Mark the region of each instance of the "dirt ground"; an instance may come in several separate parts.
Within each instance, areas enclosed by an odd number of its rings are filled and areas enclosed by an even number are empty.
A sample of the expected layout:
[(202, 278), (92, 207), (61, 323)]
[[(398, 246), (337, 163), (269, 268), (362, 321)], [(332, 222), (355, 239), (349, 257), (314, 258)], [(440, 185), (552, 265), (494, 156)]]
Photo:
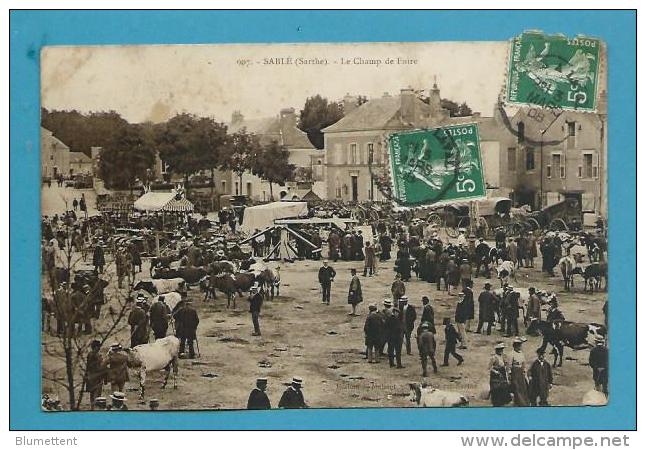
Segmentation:
[[(360, 317), (350, 317), (347, 296), (351, 268), (363, 269), (363, 262), (343, 262), (331, 263), (337, 272), (330, 307), (321, 303), (317, 275), (320, 262), (301, 261), (281, 264), (282, 280), (279, 297), (264, 303), (261, 318), (262, 337), (254, 337), (246, 297), (237, 299), (236, 309), (227, 309), (225, 296), (218, 294), (217, 300), (206, 302), (196, 287), (188, 291), (200, 318), (198, 333), (200, 355), (196, 360), (180, 359), (178, 389), (161, 389), (162, 373), (148, 375), (146, 398), (160, 399), (160, 409), (243, 409), (257, 377), (263, 376), (269, 379), (267, 392), (274, 408), (293, 375), (304, 379), (303, 391), (306, 401), (313, 408), (338, 407), (410, 407), (408, 383), (424, 382), (438, 388), (459, 392), (468, 396), (471, 406), (490, 406), (480, 393), (488, 387), (487, 365), (495, 343), (502, 340), (507, 343), (507, 352), (511, 351), (511, 341), (496, 330), (490, 336), (468, 333), (468, 350), (458, 350), (465, 358), (464, 364), (458, 367), (452, 358), (449, 367), (439, 367), (439, 372), (423, 380), (417, 349), (414, 342), (412, 355), (403, 355), (404, 369), (390, 369), (386, 357), (378, 364), (368, 364), (365, 358), (363, 327), (369, 302), (376, 302), (380, 308), (384, 298), (389, 296), (394, 274), (392, 261), (380, 264), (377, 276), (361, 278), (364, 302), (359, 306)], [(514, 286), (534, 287), (558, 293), (562, 310), (568, 320), (603, 323), (602, 307), (607, 293), (583, 293), (583, 280), (577, 277), (574, 292), (564, 293), (560, 277), (548, 278), (537, 269), (520, 269)], [(554, 386), (549, 398), (552, 405), (580, 405), (583, 395), (593, 387), (591, 370), (587, 363), (589, 351), (566, 348), (563, 367), (554, 369)], [(406, 284), (407, 294), (420, 315), (421, 296), (430, 296), (435, 312), (438, 346), (437, 360), (440, 365), (444, 349), (442, 318), (454, 316), (457, 297), (436, 290), (435, 285), (414, 279)], [(131, 371), (131, 379), (126, 387), (129, 409), (146, 409), (146, 405), (138, 401), (138, 383), (135, 372)], [(523, 348), (529, 365), (533, 359), (541, 338), (528, 336)], [(63, 389), (44, 379), (43, 390), (66, 400)], [(61, 364), (51, 356), (43, 355), (43, 367), (50, 369)], [(476, 277), (474, 289), (477, 317), (477, 298), (486, 280)], [(54, 344), (57, 339), (43, 333), (43, 345)], [(128, 333), (125, 329), (118, 338), (125, 345), (129, 345)], [(115, 283), (108, 287), (107, 293), (114, 295)], [(89, 406), (86, 394), (83, 408)], [(147, 260), (142, 274), (147, 274)], [(521, 335), (525, 331), (521, 321)], [(107, 385), (103, 395), (109, 394)]]

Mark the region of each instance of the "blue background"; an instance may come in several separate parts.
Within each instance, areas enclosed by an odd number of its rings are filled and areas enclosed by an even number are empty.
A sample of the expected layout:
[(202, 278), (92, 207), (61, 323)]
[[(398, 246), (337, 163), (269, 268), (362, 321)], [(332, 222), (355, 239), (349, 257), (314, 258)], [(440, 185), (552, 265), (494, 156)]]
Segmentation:
[[(635, 429), (636, 423), (636, 268), (636, 13), (631, 11), (467, 11), (429, 11), (419, 12), (365, 11), (337, 12), (291, 11), (222, 12), (210, 11), (12, 11), (10, 18), (10, 122), (10, 190), (11, 337), (10, 378), (10, 425), (13, 430), (58, 429), (371, 429), (392, 429), (394, 416), (397, 429)], [(437, 409), (365, 409), (247, 412), (238, 411), (139, 413), (44, 413), (40, 411), (39, 230), (39, 51), (45, 45), (146, 44), (252, 42), (294, 42), (507, 40), (527, 29), (540, 29), (552, 33), (559, 32), (572, 36), (580, 33), (605, 39), (609, 50), (609, 132), (610, 286), (612, 335), (610, 405), (603, 408), (484, 408), (441, 410)]]

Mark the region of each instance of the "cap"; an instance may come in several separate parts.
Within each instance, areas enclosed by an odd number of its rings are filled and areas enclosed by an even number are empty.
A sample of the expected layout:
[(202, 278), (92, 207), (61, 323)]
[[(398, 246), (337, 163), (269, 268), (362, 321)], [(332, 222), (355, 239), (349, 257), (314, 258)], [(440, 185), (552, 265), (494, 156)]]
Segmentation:
[(268, 380), (266, 377), (260, 377), (256, 379), (256, 384), (267, 384)]
[(295, 384), (302, 385), (303, 381), (302, 378), (298, 377), (293, 377), (292, 380), (292, 384)]
[(526, 340), (520, 337), (515, 337), (512, 341), (513, 344), (521, 344), (525, 342)]
[(536, 351), (536, 352), (538, 355), (542, 355), (545, 354), (545, 349), (539, 347)]
[(423, 329), (427, 329), (429, 328), (429, 324), (428, 322), (424, 322), (419, 326)]
[(496, 344), (494, 348), (497, 349), (502, 349), (506, 348), (506, 345), (502, 342), (500, 342)]
[(384, 306), (390, 307), (391, 305), (392, 307), (392, 301), (389, 299), (385, 299), (383, 302)]
[(400, 302), (404, 302), (407, 303), (408, 301), (408, 297), (404, 295), (405, 296), (401, 296), (399, 299)]
[(375, 303), (370, 303), (368, 306), (369, 310), (377, 310), (377, 307)]

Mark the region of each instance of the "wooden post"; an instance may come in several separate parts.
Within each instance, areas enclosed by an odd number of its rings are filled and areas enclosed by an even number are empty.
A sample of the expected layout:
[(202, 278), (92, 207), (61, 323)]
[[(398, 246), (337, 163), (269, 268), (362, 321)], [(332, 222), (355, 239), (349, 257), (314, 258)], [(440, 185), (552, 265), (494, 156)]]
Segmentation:
[(157, 229), (155, 232), (156, 254), (158, 256), (156, 257), (160, 257), (160, 245), (159, 232)]

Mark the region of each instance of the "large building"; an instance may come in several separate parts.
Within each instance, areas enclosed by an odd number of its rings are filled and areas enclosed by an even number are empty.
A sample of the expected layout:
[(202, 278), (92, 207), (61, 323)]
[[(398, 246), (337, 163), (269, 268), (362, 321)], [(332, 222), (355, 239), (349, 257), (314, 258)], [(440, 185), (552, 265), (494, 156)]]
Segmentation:
[[(315, 148), (311, 143), (306, 133), (297, 128), (297, 118), (294, 108), (283, 108), (278, 117), (272, 117), (248, 120), (238, 111), (234, 112), (228, 129), (231, 134), (243, 129), (258, 136), (261, 144), (265, 145), (274, 141), (283, 146), (289, 151), (289, 163), (296, 165), (296, 171), (302, 183), (292, 181), (281, 187), (273, 184), (273, 192), (274, 198), (278, 199), (281, 193), (291, 198), (294, 194), (300, 196), (311, 189), (315, 193), (320, 196), (325, 196), (325, 184), (323, 176), (324, 151)], [(241, 184), (238, 176), (231, 172), (220, 173), (218, 190), (223, 194), (244, 195), (259, 201), (269, 201), (271, 193), (269, 183), (248, 172), (243, 175)]]
[(41, 177), (55, 178), (61, 175), (67, 177), (70, 173), (70, 154), (69, 147), (55, 137), (51, 131), (41, 127)]
[(93, 169), (94, 163), (92, 159), (83, 152), (69, 152), (69, 175), (75, 175), (79, 174), (92, 175), (93, 173)]
[(327, 198), (353, 201), (382, 200), (381, 194), (371, 181), (370, 162), (372, 157), (372, 170), (380, 173), (387, 162), (386, 137), (393, 132), (421, 128), (429, 128), (460, 123), (478, 123), (486, 185), (489, 196), (508, 196), (518, 205), (528, 204), (534, 209), (550, 205), (566, 198), (576, 198), (584, 210), (607, 216), (606, 172), (605, 99), (603, 95), (599, 115), (567, 111), (542, 120), (535, 110), (520, 109), (511, 117), (504, 117), (497, 105), (492, 105), (493, 116), (484, 118), (478, 113), (465, 117), (450, 117), (448, 110), (442, 108), (439, 88), (433, 85), (428, 103), (421, 101), (411, 88), (402, 89), (399, 95), (385, 95), (357, 106), (354, 98), (348, 95), (344, 100), (345, 117), (323, 130), (326, 154), (324, 175), (327, 183)]

